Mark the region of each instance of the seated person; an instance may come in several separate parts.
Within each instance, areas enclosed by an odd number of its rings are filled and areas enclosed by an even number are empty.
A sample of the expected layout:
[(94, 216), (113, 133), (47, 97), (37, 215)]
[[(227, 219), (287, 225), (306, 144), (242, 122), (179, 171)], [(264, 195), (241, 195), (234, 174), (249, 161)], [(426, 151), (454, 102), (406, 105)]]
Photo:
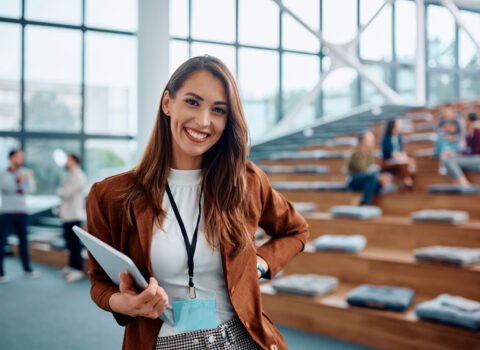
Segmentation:
[(455, 155), (447, 158), (444, 163), (448, 176), (452, 179), (454, 183), (464, 186), (469, 186), (470, 184), (464, 173), (465, 170), (480, 170), (480, 122), (476, 113), (470, 113), (466, 120), (466, 146), (461, 155)]
[(443, 106), (439, 109), (437, 129), (437, 133), (441, 130), (444, 124), (455, 124), (458, 136), (463, 140), (465, 133), (465, 125), (464, 120), (462, 115), (454, 110), (451, 105), (447, 105)]
[(382, 187), (387, 185), (391, 182), (391, 178), (386, 174), (379, 174), (378, 169), (375, 163), (375, 155), (374, 151), (375, 141), (375, 135), (370, 131), (364, 131), (359, 137), (359, 142), (348, 161), (347, 166), (349, 174), (348, 183), (349, 188), (355, 191), (362, 191), (363, 193), (360, 205), (369, 205), (375, 196), (380, 193)]
[(434, 152), (436, 157), (440, 160), (440, 164), (439, 173), (446, 176), (447, 171), (445, 165), (446, 161), (451, 158), (461, 153), (463, 140), (459, 129), (459, 124), (453, 121), (449, 121), (442, 124), (439, 130), (437, 130), (438, 138), (436, 143)]
[(399, 121), (394, 119), (387, 122), (381, 146), (382, 148), (383, 159), (381, 169), (383, 171), (395, 173), (400, 175), (403, 184), (406, 188), (411, 189), (414, 183), (412, 175), (416, 168), (416, 164), (414, 159), (408, 157), (403, 148), (403, 142), (401, 134), (399, 132)]

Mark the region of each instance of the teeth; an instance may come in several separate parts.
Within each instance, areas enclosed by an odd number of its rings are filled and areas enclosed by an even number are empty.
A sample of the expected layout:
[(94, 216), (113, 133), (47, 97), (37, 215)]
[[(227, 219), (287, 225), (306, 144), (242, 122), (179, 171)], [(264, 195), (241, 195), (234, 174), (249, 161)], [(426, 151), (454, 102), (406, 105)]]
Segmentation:
[(207, 134), (198, 133), (191, 130), (187, 128), (186, 130), (189, 134), (191, 136), (197, 139), (202, 140), (206, 138), (207, 136)]

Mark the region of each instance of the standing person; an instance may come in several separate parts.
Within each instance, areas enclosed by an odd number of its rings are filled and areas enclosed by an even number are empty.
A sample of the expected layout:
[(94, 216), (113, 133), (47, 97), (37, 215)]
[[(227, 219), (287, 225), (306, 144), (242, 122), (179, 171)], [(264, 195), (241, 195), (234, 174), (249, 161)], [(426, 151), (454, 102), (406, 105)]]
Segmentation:
[(414, 182), (412, 174), (416, 167), (415, 160), (409, 157), (404, 150), (403, 145), (403, 138), (399, 131), (399, 124), (398, 120), (394, 119), (388, 121), (385, 130), (381, 145), (382, 145), (382, 154), (383, 158), (381, 166), (382, 171), (390, 172), (399, 174), (402, 180), (403, 185), (409, 190), (413, 187)]
[(65, 167), (68, 172), (57, 191), (57, 195), (61, 197), (62, 201), (60, 208), (59, 215), (63, 222), (63, 229), (66, 246), (69, 251), (69, 265), (62, 268), (61, 273), (65, 278), (67, 282), (75, 282), (81, 280), (85, 275), (83, 271), (83, 266), (81, 253), (82, 245), (79, 239), (72, 230), (73, 225), (81, 226), (85, 216), (84, 192), (87, 181), (84, 173), (80, 167), (80, 160), (77, 155), (70, 153), (67, 156), (67, 161)]
[[(140, 294), (127, 274), (120, 274), (121, 284), (117, 288), (93, 258), (89, 274), (92, 285), (91, 296), (98, 306), (112, 313), (120, 325), (126, 325), (123, 349), (202, 349), (206, 348), (253, 349), (288, 349), (283, 337), (263, 311), (259, 286), (259, 277), (272, 278), (288, 262), (303, 250), (308, 234), (307, 223), (287, 200), (272, 188), (266, 175), (251, 162), (247, 161), (248, 145), (247, 127), (237, 85), (233, 76), (223, 62), (211, 56), (190, 58), (175, 71), (166, 85), (149, 142), (140, 162), (133, 170), (107, 179), (93, 185), (87, 200), (87, 226), (91, 233), (130, 256), (150, 283)], [(259, 225), (273, 238), (257, 249), (254, 243), (254, 235)], [(162, 322), (158, 317), (164, 312), (174, 319), (173, 323)]]
[(362, 197), (359, 205), (370, 205), (375, 196), (379, 194), (383, 186), (389, 184), (390, 178), (385, 174), (379, 174), (378, 168), (375, 162), (375, 135), (370, 131), (366, 131), (359, 135), (359, 142), (348, 161), (347, 166), (349, 174), (347, 181), (349, 188), (354, 191), (362, 191)]
[(8, 277), (5, 274), (3, 263), (5, 252), (5, 247), (8, 234), (13, 230), (19, 238), (19, 252), (25, 277), (32, 278), (38, 278), (40, 274), (32, 269), (29, 256), (29, 246), (27, 238), (28, 216), (26, 204), (26, 194), (34, 192), (35, 188), (35, 184), (32, 171), (24, 167), (24, 152), (18, 148), (9, 152), (9, 166), (7, 170), (0, 173), (0, 180), (2, 196), (1, 216), (0, 225), (0, 283), (5, 283), (9, 281)]

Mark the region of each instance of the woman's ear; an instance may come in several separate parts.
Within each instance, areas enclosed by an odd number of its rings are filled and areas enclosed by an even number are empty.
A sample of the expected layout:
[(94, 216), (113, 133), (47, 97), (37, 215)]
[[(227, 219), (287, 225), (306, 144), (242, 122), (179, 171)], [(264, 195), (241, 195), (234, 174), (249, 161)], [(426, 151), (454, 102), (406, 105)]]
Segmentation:
[(168, 90), (165, 90), (163, 94), (162, 105), (161, 107), (163, 112), (166, 116), (170, 116), (170, 111), (171, 99)]

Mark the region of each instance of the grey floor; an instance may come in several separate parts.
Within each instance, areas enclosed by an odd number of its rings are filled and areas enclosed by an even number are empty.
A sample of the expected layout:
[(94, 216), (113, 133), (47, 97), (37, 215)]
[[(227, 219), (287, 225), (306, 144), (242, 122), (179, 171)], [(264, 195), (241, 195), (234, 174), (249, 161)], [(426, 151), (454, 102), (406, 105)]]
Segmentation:
[[(41, 274), (41, 278), (37, 280), (30, 280), (23, 278), (20, 262), (14, 258), (7, 258), (5, 262), (5, 269), (10, 278), (10, 284), (0, 284), (0, 350), (50, 350), (121, 349), (123, 328), (117, 326), (111, 315), (97, 308), (90, 298), (89, 293), (89, 284), (86, 280), (73, 284), (67, 284), (57, 275), (56, 270), (38, 264), (34, 266)], [(363, 350), (367, 348), (330, 338), (324, 337), (290, 328), (278, 326), (286, 339), (290, 349), (307, 350), (327, 349), (338, 350)]]

